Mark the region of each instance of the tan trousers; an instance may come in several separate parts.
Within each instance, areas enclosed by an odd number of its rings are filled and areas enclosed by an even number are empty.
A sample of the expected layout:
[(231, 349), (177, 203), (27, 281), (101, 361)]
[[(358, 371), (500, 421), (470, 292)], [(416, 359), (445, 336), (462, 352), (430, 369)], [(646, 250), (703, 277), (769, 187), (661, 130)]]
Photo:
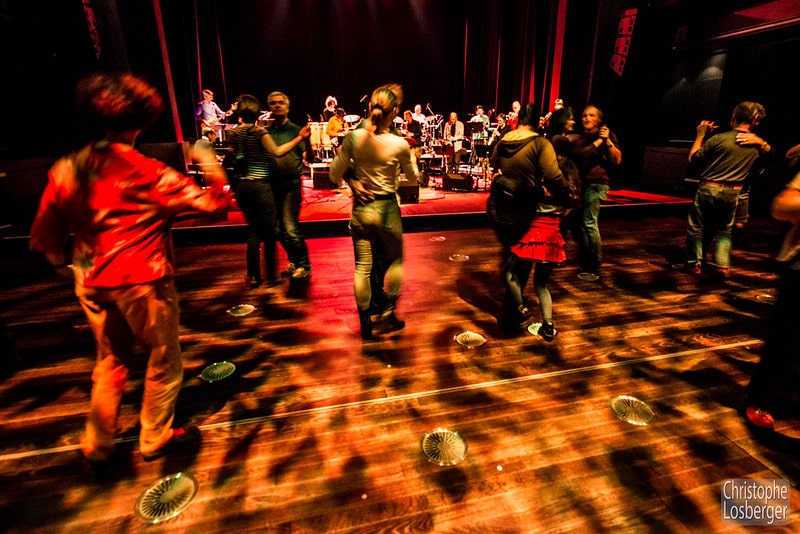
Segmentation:
[(76, 294), (87, 316), (96, 340), (97, 360), (92, 376), (91, 405), (82, 442), (84, 456), (92, 461), (107, 459), (114, 447), (114, 437), (118, 430), (118, 416), (129, 370), (134, 366), (134, 347), (137, 342), (149, 353), (147, 363), (140, 417), (140, 452), (148, 455), (171, 440), (175, 406), (184, 376), (178, 336), (179, 318), (178, 298), (173, 279), (165, 278), (151, 283), (112, 289), (85, 288), (76, 280)]

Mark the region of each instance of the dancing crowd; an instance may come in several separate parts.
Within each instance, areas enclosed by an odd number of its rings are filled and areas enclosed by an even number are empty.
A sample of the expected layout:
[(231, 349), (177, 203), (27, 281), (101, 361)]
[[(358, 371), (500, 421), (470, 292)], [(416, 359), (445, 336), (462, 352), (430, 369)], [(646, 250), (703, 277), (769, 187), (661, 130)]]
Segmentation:
[[(279, 284), (281, 275), (297, 280), (309, 279), (311, 272), (308, 250), (299, 223), (304, 163), (313, 162), (309, 128), (289, 121), (290, 100), (286, 94), (275, 90), (266, 98), (272, 121), (268, 127), (260, 124), (261, 104), (253, 95), (241, 94), (232, 109), (237, 125), (225, 131), (227, 148), (223, 166), (206, 144), (197, 145), (192, 157), (205, 166), (204, 186), (136, 150), (136, 138), (162, 113), (163, 99), (147, 81), (129, 74), (96, 74), (83, 79), (77, 87), (77, 108), (96, 134), (92, 142), (54, 163), (31, 232), (31, 248), (42, 253), (53, 266), (74, 275), (76, 295), (90, 322), (97, 349), (90, 408), (82, 441), (83, 455), (95, 465), (112, 460), (118, 415), (136, 340), (149, 351), (140, 418), (139, 448), (144, 459), (149, 462), (199, 438), (198, 427), (173, 428), (175, 408), (183, 377), (178, 335), (179, 311), (169, 225), (173, 215), (184, 211), (215, 212), (227, 210), (235, 200), (247, 220), (246, 280), (250, 287)], [(503, 116), (502, 135), (492, 136), (490, 160), (494, 173), (486, 210), (502, 250), (504, 295), (498, 324), (509, 334), (531, 331), (550, 343), (557, 337), (548, 280), (554, 268), (566, 262), (565, 238), (572, 234), (578, 246), (579, 277), (594, 282), (602, 277), (602, 251), (598, 217), (613, 175), (623, 158), (618, 138), (606, 125), (602, 109), (590, 104), (579, 114), (562, 103), (543, 123), (537, 107), (517, 103)], [(367, 341), (405, 328), (396, 311), (403, 281), (403, 230), (398, 198), (398, 175), (415, 182), (422, 180), (412, 142), (394, 131), (393, 122), (403, 111), (403, 88), (389, 83), (367, 95), (367, 117), (341, 139), (329, 171), (332, 182), (347, 184), (353, 195), (349, 227), (355, 258), (353, 285), (361, 337)], [(686, 272), (724, 279), (730, 270), (731, 235), (741, 192), (756, 161), (774, 151), (756, 132), (766, 112), (757, 102), (741, 102), (733, 111), (729, 130), (713, 135), (717, 125), (703, 119), (688, 156), (699, 170), (700, 183), (688, 216)], [(792, 328), (800, 318), (800, 173), (774, 201), (773, 216), (793, 224), (778, 258), (786, 266), (769, 337), (749, 387), (745, 418), (756, 427), (771, 429), (787, 404), (800, 404), (797, 385), (799, 345)], [(209, 90), (198, 107), (198, 120), (208, 112), (216, 121), (229, 114), (218, 109)], [(535, 327), (525, 291), (531, 272), (541, 320)], [(463, 135), (463, 126), (453, 115), (444, 132), (455, 142)], [(285, 248), (289, 264), (279, 274), (275, 254), (277, 241)], [(325, 102), (329, 118), (339, 116), (334, 97)], [(480, 105), (475, 114), (482, 123), (488, 120)], [(710, 261), (705, 258), (709, 243), (714, 243)]]

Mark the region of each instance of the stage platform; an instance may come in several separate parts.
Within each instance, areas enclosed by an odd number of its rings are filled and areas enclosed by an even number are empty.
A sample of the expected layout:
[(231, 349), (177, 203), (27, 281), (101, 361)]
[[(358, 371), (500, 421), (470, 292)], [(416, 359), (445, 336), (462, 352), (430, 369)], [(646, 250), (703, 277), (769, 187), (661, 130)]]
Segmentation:
[[(441, 229), (464, 227), (482, 227), (487, 225), (485, 209), (489, 193), (482, 177), (475, 176), (475, 190), (447, 190), (442, 187), (443, 176), (431, 176), (429, 187), (419, 187), (417, 197), (410, 203), (400, 203), (405, 231), (430, 231)], [(352, 199), (348, 188), (319, 188), (321, 183), (318, 176), (315, 181), (310, 172), (303, 180), (303, 202), (301, 207), (300, 222), (308, 236), (347, 235), (347, 222), (350, 218)], [(601, 208), (604, 217), (638, 217), (642, 215), (683, 215), (691, 202), (690, 198), (623, 189), (611, 190)], [(223, 220), (191, 219), (177, 222), (175, 226), (178, 232), (196, 230), (216, 232), (235, 229), (246, 225), (241, 211), (232, 210)]]

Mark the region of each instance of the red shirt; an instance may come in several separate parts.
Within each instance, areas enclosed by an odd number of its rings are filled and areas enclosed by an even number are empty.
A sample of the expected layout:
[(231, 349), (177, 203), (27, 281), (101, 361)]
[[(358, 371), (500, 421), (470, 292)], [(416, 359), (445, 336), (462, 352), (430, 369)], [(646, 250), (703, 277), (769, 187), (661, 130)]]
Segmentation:
[(56, 162), (49, 171), (48, 184), (43, 194), (31, 231), (30, 247), (41, 252), (54, 264), (64, 263), (64, 252), (70, 232), (75, 234), (72, 258), (76, 273), (87, 287), (110, 288), (154, 281), (174, 274), (171, 250), (170, 229), (172, 216), (188, 210), (204, 212), (222, 211), (229, 205), (230, 197), (223, 184), (218, 182), (203, 190), (192, 180), (157, 160), (146, 157), (128, 145), (115, 143), (103, 148), (98, 145), (91, 145)]

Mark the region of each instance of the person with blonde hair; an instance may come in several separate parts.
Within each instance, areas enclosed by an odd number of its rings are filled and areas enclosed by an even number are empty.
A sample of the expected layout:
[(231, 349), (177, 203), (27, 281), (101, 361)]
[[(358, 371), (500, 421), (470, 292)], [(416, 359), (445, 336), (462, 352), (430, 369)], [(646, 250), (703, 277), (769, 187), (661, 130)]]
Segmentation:
[[(395, 311), (403, 276), (403, 232), (397, 194), (399, 173), (403, 173), (413, 184), (420, 179), (417, 163), (406, 140), (391, 131), (392, 122), (399, 112), (403, 99), (402, 86), (395, 84), (380, 86), (372, 92), (369, 102), (369, 114), (361, 127), (349, 133), (345, 138), (341, 150), (333, 160), (330, 171), (331, 180), (335, 183), (345, 180), (353, 192), (352, 212), (349, 227), (355, 254), (354, 292), (359, 315), (361, 336), (366, 340), (373, 339), (373, 315), (380, 315), (379, 325), (384, 333), (404, 329), (405, 323), (397, 319)], [(370, 309), (374, 291), (381, 291), (385, 281), (388, 300), (381, 310)], [(377, 248), (382, 250), (382, 266), (375, 266), (373, 252)], [(376, 281), (372, 271), (385, 268), (385, 274)]]

